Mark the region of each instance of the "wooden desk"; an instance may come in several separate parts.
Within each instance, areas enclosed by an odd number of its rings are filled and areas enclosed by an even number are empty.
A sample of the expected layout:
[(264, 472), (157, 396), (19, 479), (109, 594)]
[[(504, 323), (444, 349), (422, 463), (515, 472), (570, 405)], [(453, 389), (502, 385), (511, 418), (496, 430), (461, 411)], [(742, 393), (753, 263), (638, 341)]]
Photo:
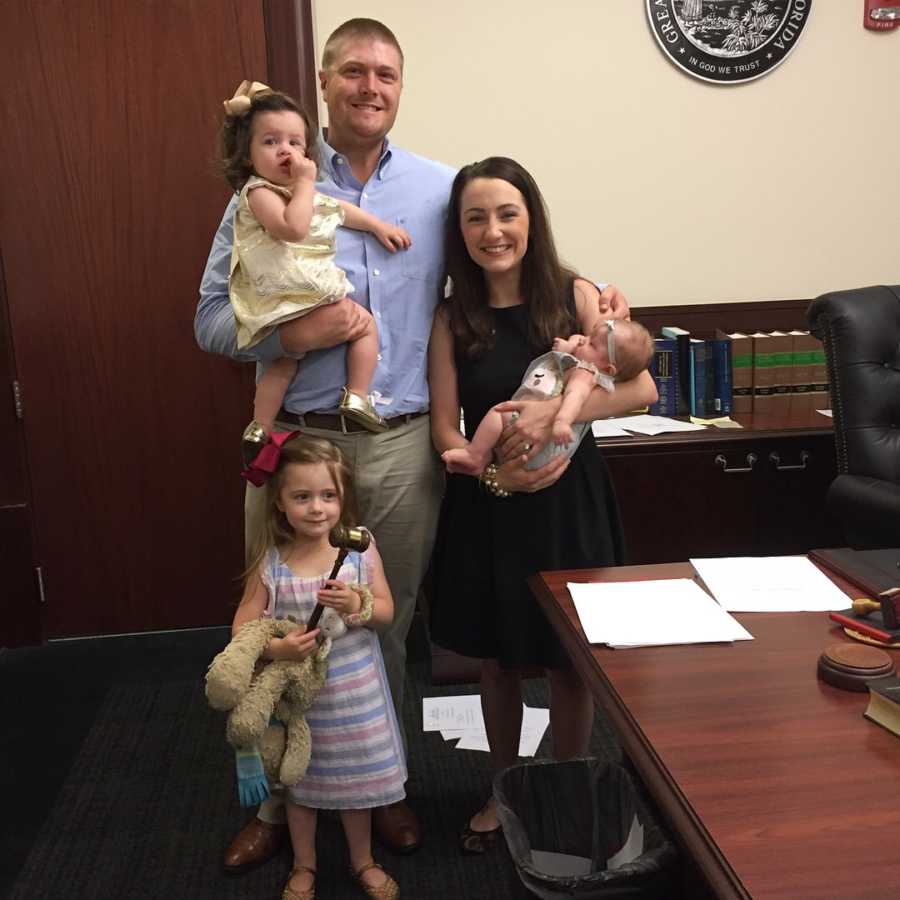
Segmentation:
[(837, 522), (829, 518), (825, 506), (826, 489), (837, 474), (832, 421), (816, 411), (782, 418), (756, 415), (735, 416), (744, 428), (727, 430), (711, 427), (699, 432), (608, 438), (598, 441), (612, 476), (620, 506), (626, 541), (627, 564), (677, 562), (691, 557), (804, 553), (815, 547), (841, 546), (844, 542)]
[(529, 583), (575, 664), (620, 735), (622, 744), (683, 850), (691, 856), (716, 897), (797, 900), (862, 900), (900, 897), (900, 739), (863, 718), (869, 695), (838, 690), (816, 679), (816, 662), (823, 647), (845, 639), (840, 629), (830, 627), (825, 613), (756, 613), (735, 615), (756, 640), (726, 644), (612, 650), (586, 643), (566, 582), (623, 581), (693, 576), (691, 565), (677, 564), (539, 573)]

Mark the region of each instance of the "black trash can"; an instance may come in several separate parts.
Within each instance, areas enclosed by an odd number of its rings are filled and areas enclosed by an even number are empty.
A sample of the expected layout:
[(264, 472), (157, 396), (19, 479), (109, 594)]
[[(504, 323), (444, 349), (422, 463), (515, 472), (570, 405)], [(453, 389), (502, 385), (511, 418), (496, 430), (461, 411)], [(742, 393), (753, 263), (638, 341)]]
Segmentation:
[(630, 776), (620, 765), (606, 760), (590, 758), (559, 762), (544, 760), (509, 767), (495, 777), (493, 791), (507, 844), (521, 880), (532, 893), (543, 899), (574, 898), (581, 900), (624, 898), (654, 898), (664, 900), (677, 894), (676, 850), (659, 824), (653, 820), (640, 800)]

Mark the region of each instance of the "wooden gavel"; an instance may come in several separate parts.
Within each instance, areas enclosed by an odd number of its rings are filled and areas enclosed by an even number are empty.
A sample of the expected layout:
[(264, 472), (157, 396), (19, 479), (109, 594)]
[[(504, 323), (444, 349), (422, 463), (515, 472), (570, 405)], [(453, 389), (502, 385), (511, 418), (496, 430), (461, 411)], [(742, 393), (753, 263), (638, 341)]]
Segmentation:
[[(336, 576), (347, 555), (350, 550), (364, 552), (370, 544), (370, 536), (367, 530), (357, 528), (353, 528), (338, 524), (329, 532), (329, 542), (331, 546), (337, 548), (338, 552), (335, 562), (328, 580), (333, 580)], [(325, 608), (321, 603), (317, 603), (307, 623), (306, 632), (312, 631), (317, 625)]]
[(888, 628), (895, 629), (900, 627), (900, 589), (894, 588), (882, 592), (878, 595), (881, 602), (867, 598), (857, 598), (852, 600), (852, 609), (856, 615), (864, 617), (875, 611), (881, 611), (884, 625)]
[(880, 603), (868, 598), (857, 598), (852, 600), (852, 608), (854, 613), (860, 616), (865, 616), (876, 611), (880, 611), (881, 607)]

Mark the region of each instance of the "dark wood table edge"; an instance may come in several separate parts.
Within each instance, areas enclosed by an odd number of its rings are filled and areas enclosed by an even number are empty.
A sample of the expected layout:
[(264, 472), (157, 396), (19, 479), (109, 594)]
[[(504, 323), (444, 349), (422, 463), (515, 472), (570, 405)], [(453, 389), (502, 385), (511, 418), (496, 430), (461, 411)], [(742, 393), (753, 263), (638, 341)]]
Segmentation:
[[(644, 785), (665, 819), (673, 838), (691, 858), (718, 898), (753, 900), (674, 781), (668, 777), (666, 768), (601, 669), (599, 674), (604, 689), (596, 691), (597, 670), (588, 641), (579, 623), (564, 614), (540, 572), (528, 578), (529, 586), (553, 626), (574, 666), (591, 689), (595, 699), (613, 724), (626, 754), (640, 776)], [(658, 577), (692, 577), (694, 568), (685, 562), (681, 574), (670, 574)]]
[[(806, 417), (800, 420), (789, 417), (758, 416), (735, 414), (732, 418), (741, 424), (742, 428), (718, 428), (710, 425), (701, 430), (685, 432), (665, 432), (655, 435), (632, 433), (628, 435), (602, 436), (594, 439), (600, 449), (614, 449), (629, 448), (634, 450), (675, 449), (683, 445), (683, 449), (691, 449), (693, 445), (713, 443), (722, 444), (764, 440), (779, 440), (801, 438), (819, 438), (825, 436), (834, 436), (833, 420), (816, 412), (817, 420)], [(606, 421), (614, 425), (616, 420), (612, 418)], [(675, 417), (681, 421), (687, 421), (686, 417)]]

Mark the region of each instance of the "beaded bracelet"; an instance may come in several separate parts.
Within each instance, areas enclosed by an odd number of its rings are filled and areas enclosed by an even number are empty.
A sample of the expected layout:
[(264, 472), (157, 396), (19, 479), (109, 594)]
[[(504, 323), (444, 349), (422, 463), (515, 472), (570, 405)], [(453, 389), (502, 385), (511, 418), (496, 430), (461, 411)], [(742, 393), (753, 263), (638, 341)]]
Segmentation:
[(500, 498), (507, 498), (511, 496), (511, 492), (501, 487), (497, 480), (497, 465), (491, 462), (484, 470), (481, 475), (479, 480), (485, 489), (494, 496)]
[(360, 610), (354, 613), (348, 613), (342, 614), (342, 618), (347, 627), (361, 626), (367, 622), (372, 618), (373, 610), (373, 596), (369, 588), (363, 585), (356, 584), (352, 584), (348, 587), (358, 594), (361, 600), (361, 605)]

